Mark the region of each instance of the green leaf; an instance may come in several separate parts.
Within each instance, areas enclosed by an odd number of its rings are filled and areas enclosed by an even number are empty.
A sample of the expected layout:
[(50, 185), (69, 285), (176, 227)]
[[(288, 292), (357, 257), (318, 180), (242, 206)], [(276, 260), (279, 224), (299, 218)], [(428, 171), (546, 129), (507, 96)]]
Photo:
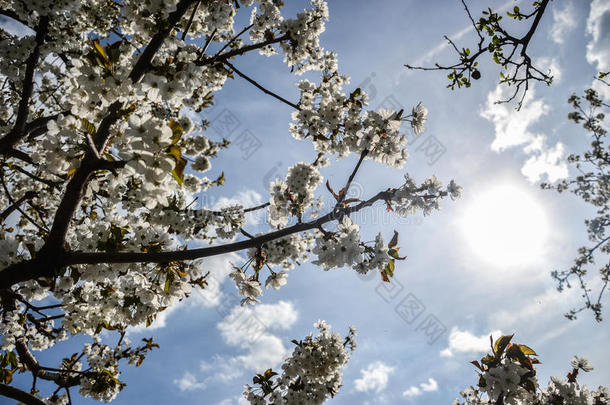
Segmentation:
[(109, 60), (103, 47), (100, 45), (98, 40), (94, 40), (93, 43), (95, 49), (100, 57), (107, 63), (109, 62)]
[(15, 352), (12, 351), (7, 354), (8, 361), (12, 367), (13, 368), (17, 368), (19, 362), (17, 356)]
[(175, 145), (181, 138), (184, 132), (184, 128), (176, 121), (172, 118), (168, 124), (172, 131), (172, 145)]
[(173, 278), (173, 273), (168, 273), (166, 279), (164, 286), (164, 292), (167, 293), (169, 292), (171, 285), (172, 282), (174, 277)]
[(497, 358), (498, 357), (504, 352), (504, 351), (510, 342), (510, 341), (514, 335), (514, 334), (510, 335), (505, 335), (498, 338), (494, 344), (494, 352)]
[(94, 124), (93, 124), (85, 118), (81, 118), (81, 122), (83, 129), (91, 135), (93, 135), (96, 133), (96, 129)]
[(519, 346), (521, 350), (521, 352), (525, 355), (530, 355), (537, 356), (537, 353), (532, 349), (526, 345), (520, 344)]
[(188, 162), (182, 158), (181, 151), (180, 147), (176, 145), (173, 145), (168, 148), (167, 154), (175, 159), (175, 165), (171, 172), (172, 175), (176, 180), (181, 187), (183, 182), (184, 176), (184, 171)]

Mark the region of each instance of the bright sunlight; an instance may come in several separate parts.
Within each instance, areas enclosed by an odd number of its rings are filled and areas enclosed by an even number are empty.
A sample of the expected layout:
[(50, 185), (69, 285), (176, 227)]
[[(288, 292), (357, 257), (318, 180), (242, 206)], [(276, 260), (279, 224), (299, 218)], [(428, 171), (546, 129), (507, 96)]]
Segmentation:
[(545, 213), (542, 207), (530, 194), (519, 188), (511, 185), (503, 185), (489, 190), (480, 195), (467, 209), (462, 221), (462, 228), (468, 243), (476, 254), (484, 261), (496, 264), (502, 267), (530, 264), (540, 255), (548, 235), (548, 226)]

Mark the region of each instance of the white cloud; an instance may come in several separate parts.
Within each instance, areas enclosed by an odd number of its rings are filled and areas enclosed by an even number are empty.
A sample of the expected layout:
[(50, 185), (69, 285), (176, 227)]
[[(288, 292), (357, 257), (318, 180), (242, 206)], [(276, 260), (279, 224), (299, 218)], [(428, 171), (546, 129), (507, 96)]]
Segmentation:
[(205, 389), (207, 385), (205, 381), (197, 381), (194, 375), (188, 372), (187, 371), (181, 379), (176, 379), (173, 381), (178, 387), (181, 391), (186, 391), (201, 390)]
[(485, 109), (481, 112), (481, 116), (492, 122), (495, 128), (495, 138), (491, 146), (492, 150), (499, 152), (511, 147), (531, 143), (537, 136), (529, 131), (528, 127), (536, 122), (549, 111), (549, 107), (540, 99), (534, 101), (534, 90), (531, 88), (526, 96), (520, 111), (516, 110), (513, 105), (509, 103), (497, 104), (496, 100), (505, 100), (515, 91), (513, 87), (498, 85), (496, 89), (488, 94)]
[(406, 390), (402, 393), (403, 397), (413, 397), (421, 395), (422, 392), (421, 391), (418, 387), (414, 386), (411, 386), (410, 388)]
[(448, 347), (440, 352), (441, 357), (451, 357), (456, 353), (483, 353), (490, 350), (490, 341), (489, 336), (492, 335), (496, 339), (503, 334), (498, 330), (478, 336), (477, 336), (466, 330), (461, 332), (455, 325), (451, 331), (448, 338)]
[(394, 370), (394, 368), (386, 365), (379, 361), (369, 365), (366, 369), (361, 369), (361, 373), (362, 377), (354, 381), (356, 390), (358, 391), (365, 392), (374, 391), (378, 393), (385, 389), (387, 385), (389, 376)]
[(569, 33), (576, 27), (578, 22), (575, 17), (577, 16), (576, 11), (572, 2), (566, 2), (563, 8), (553, 8), (552, 12), (553, 16), (553, 24), (550, 31), (551, 39), (558, 44), (562, 44)]
[[(586, 56), (588, 62), (596, 66), (596, 70), (605, 72), (610, 70), (610, 3), (606, 0), (593, 0), (591, 3), (590, 13), (587, 20), (587, 33), (591, 36), (591, 40), (587, 45), (587, 51)], [(605, 99), (610, 99), (610, 87), (603, 84), (596, 80), (593, 84), (593, 88), (599, 91)]]
[(428, 383), (424, 383), (420, 384), (420, 388), (421, 387), (423, 391), (428, 392), (438, 391), (438, 384), (433, 378), (429, 378), (428, 381)]
[(298, 314), (291, 302), (281, 301), (275, 304), (261, 304), (254, 307), (254, 309), (239, 306), (235, 307), (227, 317), (217, 325), (226, 344), (237, 346), (248, 351), (244, 354), (221, 361), (234, 367), (246, 368), (254, 371), (277, 367), (285, 357), (289, 354), (281, 339), (270, 333), (270, 331), (288, 329), (298, 320)]
[[(496, 100), (504, 100), (511, 96), (515, 88), (498, 85), (495, 90), (489, 93), (485, 107), (481, 112), (481, 116), (493, 123), (495, 130), (495, 137), (491, 145), (492, 150), (499, 152), (512, 147), (521, 146), (525, 154), (530, 156), (522, 168), (522, 172), (531, 182), (535, 182), (546, 176), (550, 182), (567, 177), (568, 170), (563, 158), (563, 145), (559, 142), (553, 147), (547, 147), (547, 136), (540, 134), (534, 133), (528, 128), (539, 120), (542, 116), (548, 113), (550, 107), (544, 103), (542, 99), (535, 99), (534, 89), (529, 90), (523, 102), (522, 108), (518, 112), (511, 103), (496, 104)], [(551, 59), (548, 63), (552, 65), (554, 63)]]
[(413, 397), (418, 396), (426, 392), (433, 392), (438, 390), (438, 384), (433, 378), (429, 378), (427, 383), (422, 383), (418, 386), (412, 386), (403, 392), (402, 395), (404, 397)]
[(288, 329), (295, 323), (298, 318), (298, 314), (291, 302), (281, 301), (275, 304), (261, 304), (257, 305), (252, 308), (239, 306), (235, 307), (227, 317), (217, 324), (217, 328), (221, 331), (221, 335), (227, 344), (236, 345), (247, 345), (252, 339), (253, 330), (247, 328), (249, 322), (264, 325), (265, 331), (276, 329), (274, 330)]
[(555, 146), (530, 157), (522, 167), (521, 171), (530, 181), (535, 182), (545, 175), (547, 176), (549, 182), (553, 182), (568, 177), (568, 168), (563, 158), (564, 154), (564, 145), (559, 141)]
[(242, 352), (234, 356), (223, 356), (217, 355), (210, 361), (201, 361), (199, 371), (205, 375), (200, 384), (207, 384), (212, 381), (221, 382), (227, 382), (242, 376), (247, 372), (251, 373), (260, 372), (270, 368), (277, 369), (281, 362), (290, 354), (290, 350), (284, 346), (284, 340), (270, 332), (288, 329), (298, 320), (298, 313), (291, 302), (280, 301), (275, 304), (264, 304), (258, 305), (253, 308), (235, 306), (225, 318), (217, 324), (224, 342)]
[(554, 319), (562, 317), (562, 313), (560, 308), (567, 308), (574, 303), (576, 304), (581, 298), (578, 289), (567, 289), (560, 294), (555, 288), (550, 288), (545, 291), (535, 296), (519, 300), (520, 306), (516, 308), (495, 311), (490, 318), (496, 324), (501, 327), (515, 329), (513, 328), (526, 322), (531, 322), (538, 325), (548, 322), (549, 318)]

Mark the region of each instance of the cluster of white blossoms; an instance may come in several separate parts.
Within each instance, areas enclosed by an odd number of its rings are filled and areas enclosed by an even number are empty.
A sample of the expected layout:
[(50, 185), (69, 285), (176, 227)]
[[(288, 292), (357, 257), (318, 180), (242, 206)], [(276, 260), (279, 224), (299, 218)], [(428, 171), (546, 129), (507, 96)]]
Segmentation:
[(271, 226), (276, 227), (286, 226), (292, 216), (302, 219), (304, 212), (309, 208), (316, 203), (314, 196), (315, 191), (322, 181), (322, 177), (316, 167), (306, 163), (300, 162), (289, 168), (285, 180), (276, 180), (270, 184), (270, 191), (271, 197), (268, 209), (268, 221)]
[(610, 394), (607, 388), (600, 386), (596, 391), (591, 391), (585, 386), (577, 382), (579, 371), (589, 372), (594, 369), (587, 359), (575, 356), (571, 362), (572, 370), (567, 376), (567, 380), (552, 376), (546, 389), (539, 386), (534, 365), (540, 362), (534, 357), (536, 353), (526, 345), (510, 344), (511, 336), (502, 336), (492, 347), (493, 353), (482, 358), (480, 364), (478, 360), (472, 362), (481, 372), (479, 376), (479, 381), (476, 387), (470, 387), (460, 392), (464, 402), (456, 398), (452, 405), (487, 405), (500, 404), (523, 405), (554, 405), (558, 404), (573, 405), (606, 405), (610, 403)]
[(398, 215), (403, 216), (412, 215), (421, 209), (424, 215), (428, 215), (434, 210), (438, 210), (440, 207), (439, 203), (441, 198), (447, 196), (454, 200), (460, 197), (462, 192), (462, 187), (456, 184), (453, 180), (443, 189), (443, 184), (435, 176), (431, 176), (418, 186), (412, 177), (407, 174), (405, 177), (405, 183), (393, 193), (391, 200), (393, 204), (394, 210)]
[(529, 384), (537, 385), (537, 380), (534, 375), (530, 375), (532, 371), (518, 363), (513, 362), (505, 358), (497, 365), (488, 369), (482, 374), (485, 384), (479, 389), (487, 394), (492, 403), (496, 402), (501, 395), (503, 395), (505, 403), (514, 404), (531, 401), (532, 395), (522, 386), (524, 383), (523, 378), (527, 379)]
[(245, 385), (244, 396), (252, 405), (264, 405), (268, 404), (281, 405), (301, 404), (306, 405), (317, 405), (322, 403), (337, 394), (342, 382), (342, 369), (348, 361), (350, 352), (356, 348), (356, 330), (351, 326), (347, 337), (343, 338), (337, 333), (331, 333), (331, 327), (324, 321), (320, 321), (313, 325), (320, 332), (315, 337), (311, 334), (301, 341), (292, 341), (296, 346), (292, 353), (281, 366), (282, 374), (275, 378), (277, 374), (270, 369), (254, 377), (254, 381), (259, 387)]
[(329, 68), (325, 70), (323, 80), (317, 85), (305, 79), (298, 84), (301, 94), (298, 111), (293, 112), (292, 134), (296, 139), (311, 138), (317, 151), (321, 154), (336, 154), (340, 157), (353, 153), (367, 152), (367, 157), (390, 167), (401, 168), (409, 156), (406, 147), (406, 136), (400, 133), (402, 121), (409, 121), (415, 134), (420, 135), (424, 130), (424, 125), (427, 119), (427, 109), (420, 103), (414, 108), (409, 116), (403, 117), (403, 111), (384, 110), (374, 111), (363, 111), (368, 101), (368, 95), (359, 88), (347, 96), (341, 89), (350, 81), (347, 77), (337, 73), (336, 69), (331, 69), (336, 63), (336, 55), (328, 54), (326, 58)]
[(228, 275), (235, 283), (238, 290), (239, 295), (243, 296), (244, 298), (241, 303), (242, 305), (249, 304), (253, 304), (261, 301), (256, 297), (262, 295), (262, 291), (261, 284), (258, 280), (256, 276), (249, 276), (238, 268)]
[(319, 236), (316, 240), (316, 244), (312, 252), (319, 258), (312, 263), (322, 266), (326, 270), (339, 267), (350, 266), (355, 263), (359, 264), (362, 260), (362, 255), (364, 248), (361, 244), (359, 231), (360, 229), (358, 225), (353, 223), (348, 216), (337, 226), (337, 232)]
[[(286, 270), (292, 269), (297, 265), (308, 260), (310, 256), (310, 248), (316, 237), (311, 233), (305, 232), (303, 233), (294, 234), (268, 242), (262, 245), (262, 251), (266, 256), (266, 261), (269, 265), (276, 266), (280, 266)], [(250, 258), (254, 257), (256, 253), (256, 249), (252, 249), (248, 252)]]

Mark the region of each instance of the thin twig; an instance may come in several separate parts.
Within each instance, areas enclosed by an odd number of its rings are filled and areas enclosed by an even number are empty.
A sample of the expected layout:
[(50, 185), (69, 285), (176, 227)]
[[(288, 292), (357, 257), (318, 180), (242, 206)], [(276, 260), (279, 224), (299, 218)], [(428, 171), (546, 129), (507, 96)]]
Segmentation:
[(240, 71), (233, 65), (226, 60), (222, 62), (225, 64), (232, 70), (247, 81), (265, 93), (279, 100), (295, 109), (300, 111), (300, 107), (297, 105), (291, 102), (271, 91), (265, 88), (261, 85)]

